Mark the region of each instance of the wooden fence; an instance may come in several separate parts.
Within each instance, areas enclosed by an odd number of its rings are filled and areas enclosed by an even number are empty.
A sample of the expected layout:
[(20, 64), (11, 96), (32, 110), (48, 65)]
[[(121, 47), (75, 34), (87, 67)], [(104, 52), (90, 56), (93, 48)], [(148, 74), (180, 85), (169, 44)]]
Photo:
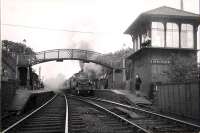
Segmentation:
[(189, 83), (173, 83), (161, 84), (156, 86), (157, 101), (157, 105), (160, 110), (160, 111), (177, 115), (194, 119), (200, 120), (200, 91), (199, 86), (200, 88), (200, 83), (198, 82), (193, 82)]

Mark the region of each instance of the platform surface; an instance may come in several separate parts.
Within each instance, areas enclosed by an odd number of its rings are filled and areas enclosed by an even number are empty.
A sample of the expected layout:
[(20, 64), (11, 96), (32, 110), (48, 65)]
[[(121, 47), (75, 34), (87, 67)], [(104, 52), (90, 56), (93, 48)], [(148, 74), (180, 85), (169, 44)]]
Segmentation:
[(18, 111), (22, 109), (23, 109), (23, 108), (28, 100), (32, 93), (30, 91), (22, 90), (17, 90), (15, 95), (14, 98), (13, 102), (12, 102), (10, 110), (13, 110)]
[(22, 109), (23, 109), (23, 108), (27, 102), (29, 98), (32, 94), (41, 93), (48, 92), (48, 90), (30, 90), (22, 89), (18, 89), (16, 92), (16, 93), (14, 97), (14, 99), (11, 105), (10, 110), (18, 111)]
[(140, 97), (135, 95), (133, 92), (126, 90), (110, 90), (113, 92), (117, 94), (120, 94), (126, 97), (132, 102), (136, 104), (142, 104), (151, 105), (152, 103), (144, 97), (140, 96)]

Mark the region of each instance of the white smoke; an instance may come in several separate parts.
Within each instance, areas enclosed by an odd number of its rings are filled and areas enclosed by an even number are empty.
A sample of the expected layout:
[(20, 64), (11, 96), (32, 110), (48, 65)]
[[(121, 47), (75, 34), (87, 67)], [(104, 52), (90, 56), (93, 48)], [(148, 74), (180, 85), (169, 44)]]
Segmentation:
[[(73, 48), (78, 49), (85, 50), (89, 50), (94, 51), (94, 46), (95, 42), (91, 36), (86, 35), (76, 36), (77, 35), (73, 36)], [(102, 66), (92, 63), (84, 63), (83, 61), (79, 61), (79, 63), (80, 69), (87, 73), (89, 77), (94, 77), (99, 76), (102, 72), (102, 68), (103, 70)]]
[(55, 90), (62, 89), (62, 87), (65, 81), (66, 80), (64, 75), (60, 73), (54, 78), (51, 78), (47, 79), (44, 81), (44, 85), (46, 90)]
[(101, 76), (101, 75), (103, 71), (103, 70), (102, 66), (92, 63), (85, 63), (83, 69), (84, 72), (88, 73), (88, 76), (91, 78), (96, 78), (100, 76)]

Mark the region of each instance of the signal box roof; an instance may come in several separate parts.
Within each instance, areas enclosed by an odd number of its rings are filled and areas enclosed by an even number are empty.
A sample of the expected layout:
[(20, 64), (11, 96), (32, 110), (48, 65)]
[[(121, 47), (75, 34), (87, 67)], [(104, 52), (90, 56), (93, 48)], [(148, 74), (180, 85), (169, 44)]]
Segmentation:
[(193, 13), (185, 11), (178, 9), (173, 8), (165, 6), (164, 6), (157, 8), (143, 13), (132, 23), (124, 33), (127, 34), (131, 34), (134, 29), (136, 29), (136, 26), (137, 28), (139, 23), (140, 23), (152, 21), (158, 21), (181, 22), (197, 23), (199, 26), (200, 22), (200, 15), (198, 14)]

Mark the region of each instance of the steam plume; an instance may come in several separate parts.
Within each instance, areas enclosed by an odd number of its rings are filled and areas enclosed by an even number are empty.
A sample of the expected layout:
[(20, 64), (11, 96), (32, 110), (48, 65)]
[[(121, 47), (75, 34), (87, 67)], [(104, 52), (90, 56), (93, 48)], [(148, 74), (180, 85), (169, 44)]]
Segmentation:
[(63, 84), (65, 80), (65, 76), (64, 75), (60, 73), (61, 74), (59, 74), (54, 78), (50, 78), (45, 80), (44, 83), (45, 89), (52, 90), (56, 90), (61, 89)]
[[(86, 72), (90, 78), (94, 78), (100, 75), (101, 73), (102, 75), (102, 68), (103, 70), (102, 66), (92, 63), (84, 63), (83, 61), (79, 61), (79, 64), (81, 71)], [(76, 39), (74, 42), (74, 43), (73, 47), (77, 49), (89, 50), (93, 50), (94, 48), (94, 42), (95, 41), (91, 40), (92, 39), (87, 37), (89, 36), (82, 36), (78, 38), (76, 38)], [(80, 39), (81, 40), (77, 40), (77, 39)], [(87, 38), (87, 42), (86, 40)]]

